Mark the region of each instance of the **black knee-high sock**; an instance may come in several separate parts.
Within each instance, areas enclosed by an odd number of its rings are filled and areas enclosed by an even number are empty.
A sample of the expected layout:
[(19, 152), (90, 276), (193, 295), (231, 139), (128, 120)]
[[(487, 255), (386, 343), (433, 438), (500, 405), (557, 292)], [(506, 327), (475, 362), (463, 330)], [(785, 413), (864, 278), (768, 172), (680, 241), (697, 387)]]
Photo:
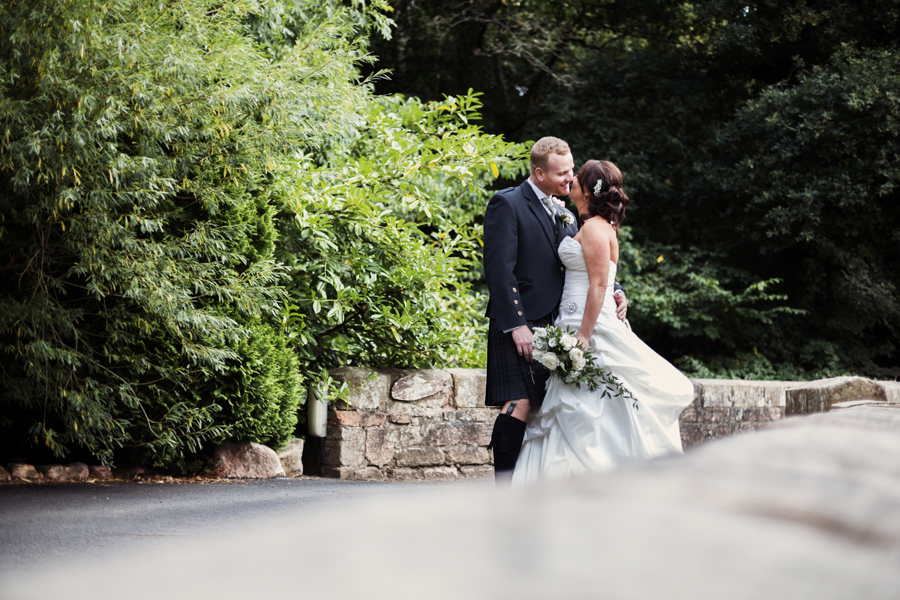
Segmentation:
[(526, 423), (506, 414), (500, 414), (495, 421), (490, 444), (488, 448), (493, 450), (495, 475), (505, 472), (510, 472), (514, 469), (523, 441), (526, 427)]

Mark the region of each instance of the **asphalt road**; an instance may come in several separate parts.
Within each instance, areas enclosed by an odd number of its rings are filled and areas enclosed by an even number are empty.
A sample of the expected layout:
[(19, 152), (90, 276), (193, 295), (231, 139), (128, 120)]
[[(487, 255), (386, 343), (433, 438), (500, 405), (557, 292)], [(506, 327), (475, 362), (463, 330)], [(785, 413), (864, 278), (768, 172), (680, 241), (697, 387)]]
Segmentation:
[(199, 483), (118, 482), (109, 483), (0, 485), (0, 577), (64, 566), (74, 562), (102, 565), (104, 558), (162, 546), (205, 535), (252, 527), (255, 521), (269, 521), (280, 514), (295, 515), (334, 507), (370, 496), (398, 495), (407, 496), (440, 486), (456, 487), (485, 485), (485, 481), (431, 484), (359, 482), (305, 477), (247, 481)]

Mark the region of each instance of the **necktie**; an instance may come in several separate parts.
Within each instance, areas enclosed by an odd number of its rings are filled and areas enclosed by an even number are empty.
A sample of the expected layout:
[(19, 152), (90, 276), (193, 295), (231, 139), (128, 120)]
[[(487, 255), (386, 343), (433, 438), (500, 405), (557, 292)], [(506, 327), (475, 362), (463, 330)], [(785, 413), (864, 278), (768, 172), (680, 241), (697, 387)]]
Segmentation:
[(555, 222), (558, 216), (558, 208), (555, 202), (552, 201), (550, 197), (544, 197), (541, 201), (549, 210), (555, 224)]

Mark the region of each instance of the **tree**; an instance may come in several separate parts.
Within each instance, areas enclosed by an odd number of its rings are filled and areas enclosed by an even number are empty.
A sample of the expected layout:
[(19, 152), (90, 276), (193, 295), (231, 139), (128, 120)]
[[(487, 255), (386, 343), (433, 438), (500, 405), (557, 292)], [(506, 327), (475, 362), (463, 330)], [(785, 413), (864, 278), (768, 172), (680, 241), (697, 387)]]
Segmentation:
[[(416, 77), (421, 59), (450, 66), (440, 84), (451, 90), (463, 86), (486, 90), (486, 129), (522, 140), (553, 134), (569, 140), (578, 162), (588, 157), (609, 158), (622, 169), (633, 204), (629, 209), (630, 241), (639, 257), (665, 256), (663, 263), (624, 264), (621, 277), (628, 282), (634, 324), (655, 348), (699, 375), (805, 377), (851, 372), (879, 375), (881, 368), (898, 365), (893, 339), (898, 282), (891, 233), (896, 227), (892, 165), (896, 143), (893, 69), (897, 50), (898, 6), (894, 0), (836, 0), (736, 3), (726, 1), (629, 3), (584, 1), (576, 2), (460, 3), (454, 6), (400, 2), (394, 41), (380, 43), (381, 64), (403, 74), (381, 90), (434, 92), (435, 78)], [(739, 298), (749, 313), (754, 319), (733, 321)], [(705, 293), (696, 276), (713, 284)], [(722, 325), (711, 328), (705, 315)], [(679, 261), (693, 270), (675, 268)], [(852, 211), (853, 225), (844, 225)]]
[(286, 186), (279, 191), (285, 197), (279, 258), (292, 269), (288, 290), (293, 309), (284, 316), (290, 324), (299, 354), (317, 370), (344, 364), (420, 367), (442, 364), (477, 366), (484, 365), (483, 296), (470, 290), (471, 273), (481, 267), (478, 251), (486, 185), (502, 173), (507, 177), (521, 173), (525, 148), (483, 133), (473, 122), (478, 118), (479, 99), (473, 93), (428, 104), (400, 97), (381, 97), (371, 105), (357, 136), (344, 146), (333, 147), (327, 156), (300, 155), (281, 180)]
[[(303, 42), (275, 51), (260, 43), (264, 34), (278, 40), (284, 29), (271, 24), (276, 2), (249, 3), (227, 0), (178, 0), (171, 2), (64, 0), (40, 3), (13, 0), (0, 7), (2, 78), (0, 85), (0, 173), (4, 288), (0, 297), (0, 346), (4, 355), (1, 393), (5, 442), (18, 454), (26, 443), (45, 445), (57, 457), (77, 449), (110, 463), (117, 448), (145, 453), (164, 463), (179, 462), (206, 441), (232, 435), (276, 443), (291, 429), (300, 396), (296, 357), (288, 355), (277, 317), (281, 309), (283, 268), (274, 261), (274, 201), (268, 192), (273, 172), (285, 156), (321, 142), (327, 136), (351, 131), (367, 92), (355, 79), (355, 64), (365, 56), (348, 13), (334, 5), (306, 4), (308, 18), (296, 29)], [(203, 391), (214, 380), (234, 387), (228, 403)], [(244, 398), (283, 424), (270, 427), (252, 423), (258, 412), (238, 398)], [(265, 373), (252, 372), (262, 360)]]

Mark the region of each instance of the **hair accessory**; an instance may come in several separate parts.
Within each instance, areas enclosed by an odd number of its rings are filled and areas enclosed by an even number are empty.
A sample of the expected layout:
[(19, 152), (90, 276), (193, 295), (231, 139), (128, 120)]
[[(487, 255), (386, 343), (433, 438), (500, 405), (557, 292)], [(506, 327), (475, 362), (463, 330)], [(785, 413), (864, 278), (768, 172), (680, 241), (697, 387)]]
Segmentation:
[(595, 197), (599, 195), (601, 193), (603, 180), (602, 179), (598, 179), (597, 183), (595, 185), (593, 190), (593, 194)]

